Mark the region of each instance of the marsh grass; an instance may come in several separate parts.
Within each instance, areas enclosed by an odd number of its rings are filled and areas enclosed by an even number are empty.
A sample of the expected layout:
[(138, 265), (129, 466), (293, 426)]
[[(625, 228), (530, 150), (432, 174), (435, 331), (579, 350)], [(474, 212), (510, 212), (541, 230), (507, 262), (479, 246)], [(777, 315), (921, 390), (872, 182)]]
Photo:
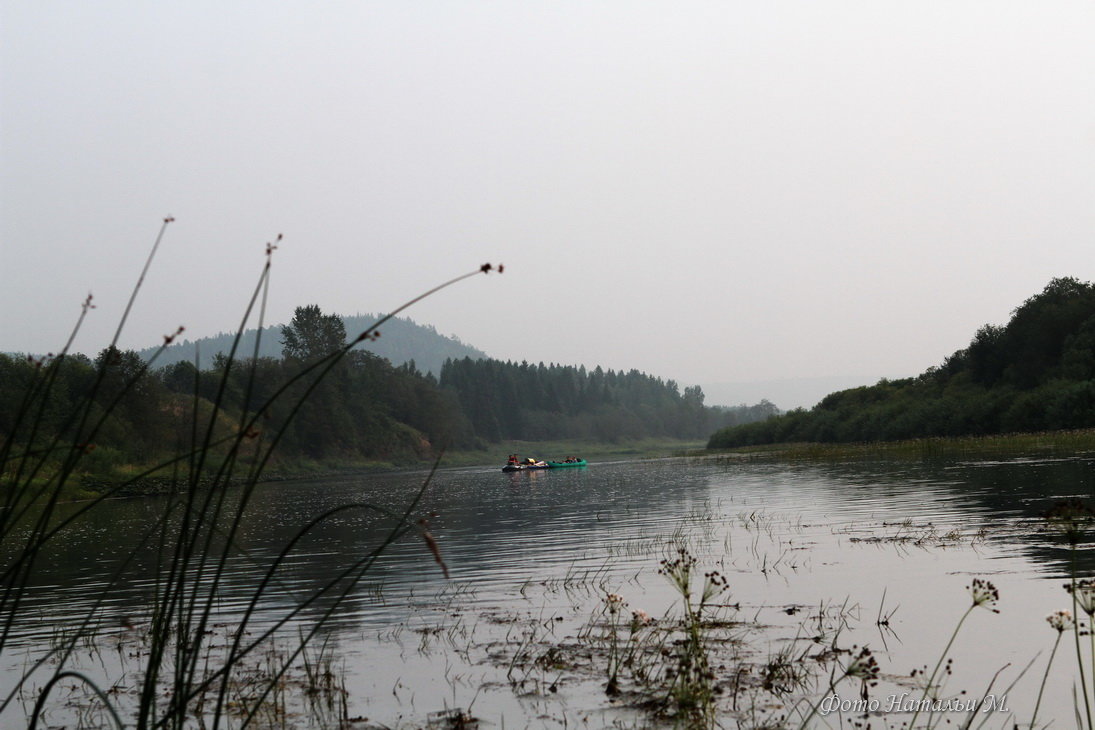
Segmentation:
[(706, 572), (697, 596), (693, 580), (696, 561), (685, 547), (679, 547), (675, 558), (663, 560), (659, 572), (670, 584), (679, 597), (679, 612), (669, 613), (661, 619), (655, 619), (640, 608), (630, 609), (622, 594), (615, 592), (604, 593), (594, 616), (579, 634), (580, 644), (590, 650), (595, 661), (603, 662), (604, 692), (609, 697), (627, 696), (633, 704), (645, 707), (655, 716), (667, 719), (675, 726), (693, 728), (714, 728), (716, 713), (716, 676), (710, 661), (711, 644), (716, 643), (725, 646), (737, 642), (741, 623), (722, 615), (728, 610), (737, 610), (722, 602), (728, 587), (725, 580), (717, 571)]
[[(266, 261), (247, 302), (214, 398), (199, 399), (197, 385), (187, 414), (180, 417), (180, 451), (166, 462), (129, 474), (73, 509), (60, 511), (59, 504), (76, 489), (82, 466), (95, 457), (96, 443), (124, 398), (137, 396), (159, 352), (118, 386), (107, 387), (120, 336), (172, 218), (166, 218), (161, 227), (87, 396), (66, 416), (46, 420), (52, 391), (76, 335), (95, 304), (89, 295), (70, 337), (58, 354), (35, 362), (35, 374), (0, 444), (0, 654), (9, 654), (12, 644), (35, 618), (24, 606), (35, 587), (36, 567), (51, 544), (105, 502), (154, 475), (165, 481), (160, 505), (81, 622), (59, 633), (48, 652), (27, 666), (9, 694), (0, 700), (0, 723), (11, 727), (22, 710), (32, 730), (67, 706), (80, 717), (96, 715), (108, 725), (144, 728), (286, 726), (290, 696), (328, 697), (327, 709), (345, 715), (344, 689), (326, 643), (313, 643), (347, 596), (359, 585), (388, 546), (407, 533), (419, 534), (443, 571), (446, 565), (425, 523), (412, 517), (430, 482), (429, 476), (402, 512), (394, 513), (369, 504), (347, 504), (328, 510), (301, 527), (279, 554), (264, 563), (265, 576), (251, 589), (240, 619), (214, 647), (212, 640), (229, 565), (244, 555), (236, 540), (259, 483), (294, 415), (354, 345), (376, 336), (379, 326), (413, 303), (463, 279), (493, 270), (488, 264), (415, 297), (341, 347), (305, 366), (256, 408), (229, 415), (223, 406), (231, 371), (247, 372), (244, 403), (250, 403), (258, 345), (249, 358), (238, 352), (242, 332), (254, 319), (262, 332), (272, 256), (281, 237), (266, 246)], [(323, 522), (354, 509), (380, 513), (390, 525), (378, 531), (372, 547), (320, 581), (320, 585), (260, 624), (254, 620), (267, 608), (267, 597), (279, 590), (279, 574), (304, 539)], [(110, 601), (137, 555), (155, 554), (157, 567), (151, 599), (141, 614), (124, 620), (143, 627), (139, 647), (118, 652), (140, 662), (127, 670), (124, 693), (115, 677), (97, 678), (71, 667), (101, 641), (102, 629), (112, 621)], [(265, 418), (275, 403), (287, 407), (288, 417), (281, 426), (272, 429)], [(63, 695), (75, 692), (84, 699), (74, 705)], [(165, 336), (161, 353), (181, 331)], [(289, 628), (296, 628), (295, 640), (284, 638)]]
[[(585, 458), (599, 462), (626, 461), (641, 459), (658, 459), (695, 452), (702, 444), (698, 442), (664, 438), (647, 438), (637, 440), (614, 443), (568, 440), (536, 441), (505, 440), (498, 445), (497, 450), (531, 456), (541, 455), (546, 458), (553, 458), (552, 455), (579, 454)], [(455, 457), (458, 463), (482, 464), (482, 454), (478, 452), (456, 452)]]
[[(262, 727), (295, 727), (299, 721), (310, 727), (342, 727), (347, 723), (348, 711), (344, 671), (336, 655), (336, 647), (327, 639), (305, 648), (299, 661), (289, 662), (288, 657), (297, 651), (298, 642), (279, 636), (238, 662), (232, 671), (222, 714), (230, 726), (242, 725), (249, 716), (248, 723)], [(51, 727), (71, 721), (83, 728), (132, 727), (124, 720), (126, 709), (138, 702), (146, 668), (143, 659), (149, 653), (153, 638), (148, 625), (133, 626), (114, 634), (83, 635), (81, 645), (51, 679), (57, 679), (50, 704), (42, 704), (41, 688), (26, 686), (15, 704), (22, 708), (31, 725), (34, 718)], [(223, 665), (231, 638), (230, 628), (221, 625), (211, 632), (202, 648), (202, 667), (210, 668)], [(195, 696), (191, 706), (192, 720), (199, 725), (212, 719), (218, 693), (210, 689)], [(17, 726), (14, 720), (6, 726)]]

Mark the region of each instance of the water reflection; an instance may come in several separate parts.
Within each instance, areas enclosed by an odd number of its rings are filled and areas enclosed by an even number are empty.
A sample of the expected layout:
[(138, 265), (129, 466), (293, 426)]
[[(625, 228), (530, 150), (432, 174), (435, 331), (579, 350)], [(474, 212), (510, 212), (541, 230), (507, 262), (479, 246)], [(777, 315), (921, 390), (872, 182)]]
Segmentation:
[[(421, 503), (456, 581), (476, 581), (481, 591), (513, 585), (533, 574), (551, 574), (630, 538), (671, 533), (680, 522), (758, 510), (806, 525), (821, 525), (846, 533), (911, 520), (940, 530), (982, 528), (1004, 553), (1021, 552), (1031, 559), (1025, 569), (1056, 579), (1068, 572), (1067, 546), (1041, 523), (1041, 515), (1055, 502), (1090, 489), (1091, 459), (1069, 459), (942, 463), (863, 462), (837, 465), (730, 464), (698, 460), (671, 460), (593, 465), (585, 469), (507, 473), (472, 468), (439, 473)], [(268, 562), (315, 515), (338, 504), (361, 503), (380, 507), (341, 513), (303, 540), (278, 577), (287, 594), (310, 592), (322, 580), (378, 546), (396, 525), (389, 513), (400, 514), (423, 483), (423, 474), (404, 474), (265, 484), (238, 536), (239, 557), (232, 563), (227, 588), (251, 585)], [(118, 501), (92, 513), (53, 545), (36, 575), (35, 601), (53, 611), (81, 613), (80, 603), (111, 579), (156, 513), (153, 500)], [(432, 559), (412, 537), (393, 547), (372, 578), (389, 586), (439, 582)], [(115, 599), (132, 611), (148, 599), (156, 564), (154, 553), (141, 550), (119, 577)], [(1084, 550), (1080, 556), (1082, 571), (1095, 570), (1095, 554)]]
[[(836, 488), (868, 489), (862, 505), (883, 499), (895, 506), (904, 504), (909, 513), (938, 524), (967, 525), (978, 524), (986, 530), (986, 537), (1005, 553), (1018, 552), (1029, 558), (1031, 569), (1042, 577), (1057, 580), (1070, 574), (1072, 557), (1062, 534), (1044, 520), (1044, 515), (1057, 504), (1068, 499), (1090, 499), (1095, 492), (1095, 460), (1088, 456), (1052, 457), (1021, 456), (1012, 459), (977, 461), (870, 462), (843, 464), (819, 470), (818, 481), (829, 481)], [(1082, 550), (1076, 554), (1078, 571), (1084, 574), (1095, 573), (1095, 552)], [(1088, 534), (1084, 544), (1090, 544), (1095, 535)]]

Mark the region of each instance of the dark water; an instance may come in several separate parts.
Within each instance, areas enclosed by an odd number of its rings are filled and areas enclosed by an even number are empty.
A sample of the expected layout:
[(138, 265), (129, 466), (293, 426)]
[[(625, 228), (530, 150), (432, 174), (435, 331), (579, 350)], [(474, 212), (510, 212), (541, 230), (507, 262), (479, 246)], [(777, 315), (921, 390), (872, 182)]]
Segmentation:
[[(1051, 611), (1072, 606), (1061, 585), (1069, 572), (1069, 552), (1039, 515), (1060, 499), (1093, 494), (1092, 458), (1084, 457), (925, 462), (867, 461), (837, 465), (758, 463), (686, 459), (591, 464), (588, 468), (505, 474), (495, 467), (444, 470), (430, 484), (415, 515), (426, 515), (450, 574), (446, 580), (423, 540), (411, 534), (390, 547), (338, 610), (327, 641), (336, 648), (350, 693), (351, 713), (391, 726), (420, 726), (431, 712), (462, 706), (495, 727), (602, 725), (640, 721), (627, 712), (610, 709), (601, 682), (576, 680), (555, 693), (514, 691), (502, 649), (539, 624), (541, 644), (573, 641), (610, 591), (655, 616), (672, 610), (678, 599), (658, 571), (660, 561), (685, 546), (705, 569), (720, 570), (729, 580), (730, 599), (755, 627), (748, 645), (758, 661), (788, 646), (809, 611), (839, 611), (846, 619), (842, 643), (871, 646), (883, 670), (882, 698), (910, 689), (901, 679), (916, 667), (933, 666), (970, 599), (965, 589), (972, 577), (988, 578), (1000, 589), (999, 614), (978, 610), (966, 622), (952, 652), (956, 659), (949, 687), (980, 696), (997, 669), (1005, 686), (1033, 659), (1038, 658), (1009, 694), (1010, 713), (985, 715), (989, 728), (1027, 722), (1055, 634), (1043, 620)], [(103, 611), (106, 624), (141, 619), (154, 586), (154, 553), (145, 549), (117, 575), (157, 508), (151, 500), (130, 500), (101, 509), (59, 543), (40, 571), (27, 608), (41, 620), (21, 628), (17, 648), (4, 657), (7, 685), (59, 630), (81, 619), (110, 580), (119, 581)], [(423, 483), (422, 473), (278, 483), (264, 486), (237, 542), (244, 553), (231, 565), (218, 621), (231, 624), (268, 561), (315, 515), (340, 503), (365, 503), (401, 514)], [(259, 620), (272, 621), (332, 575), (376, 547), (395, 525), (391, 516), (365, 509), (341, 513), (298, 546)], [(1038, 721), (1071, 722), (1075, 649), (1056, 663)], [(1095, 570), (1095, 558), (1086, 548), (1078, 553), (1083, 574)], [(305, 624), (330, 604), (321, 601), (300, 615)], [(887, 631), (875, 625), (879, 613), (893, 613)], [(896, 727), (907, 716), (879, 717), (878, 723)]]

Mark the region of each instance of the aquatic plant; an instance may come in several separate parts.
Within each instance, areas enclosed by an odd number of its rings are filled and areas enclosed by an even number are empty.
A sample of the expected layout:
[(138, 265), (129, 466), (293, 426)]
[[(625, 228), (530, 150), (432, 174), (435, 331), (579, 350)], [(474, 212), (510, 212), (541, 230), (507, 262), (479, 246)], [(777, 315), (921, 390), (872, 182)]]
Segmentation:
[[(1077, 609), (1082, 610), (1087, 616), (1087, 629), (1085, 633), (1089, 636), (1092, 661), (1092, 676), (1095, 677), (1095, 579), (1077, 579), (1074, 572), (1069, 583), (1064, 585), (1065, 590), (1071, 594), (1073, 603), (1073, 612), (1078, 615)], [(1091, 720), (1091, 700), (1088, 691), (1085, 668), (1079, 638), (1082, 633), (1078, 622), (1074, 622), (1073, 631), (1076, 649), (1077, 661), (1089, 730), (1093, 727)]]
[(1046, 667), (1031, 717), (1030, 726), (1033, 730), (1036, 726), (1036, 719), (1046, 684), (1058, 647), (1065, 632), (1075, 629), (1076, 623), (1071, 612), (1067, 610), (1059, 610), (1046, 617), (1046, 621), (1057, 633)]
[[(800, 730), (804, 730), (821, 708), (826, 699), (835, 696), (837, 686), (845, 679), (859, 680), (861, 684), (861, 698), (865, 701), (868, 696), (868, 688), (876, 685), (879, 677), (879, 667), (877, 661), (868, 647), (862, 647), (858, 652), (839, 674), (834, 673), (825, 692), (812, 705), (799, 726)], [(909, 728), (914, 727), (910, 721)], [(853, 653), (856, 647), (852, 648)]]
[(950, 674), (950, 664), (954, 661), (948, 655), (964, 623), (968, 617), (976, 608), (980, 607), (995, 613), (1000, 613), (995, 604), (999, 601), (999, 591), (992, 582), (975, 577), (967, 587), (971, 597), (971, 603), (959, 620), (930, 675), (924, 675), (923, 684), (923, 693), (908, 724), (908, 728), (914, 728), (916, 720), (919, 716), (922, 708), (931, 705), (927, 700), (930, 695), (934, 696), (938, 689), (936, 682), (940, 674), (940, 670), (945, 668), (945, 673)]
[(614, 695), (619, 693), (618, 678), (622, 658), (619, 643), (619, 636), (620, 618), (622, 611), (627, 605), (622, 596), (616, 593), (609, 593), (604, 597), (605, 613), (608, 618), (609, 646), (608, 683), (606, 687), (606, 694)]
[(713, 727), (715, 718), (715, 704), (714, 677), (709, 660), (705, 632), (706, 613), (711, 603), (728, 590), (727, 580), (717, 571), (705, 572), (698, 602), (693, 599), (691, 579), (697, 560), (682, 547), (674, 560), (663, 560), (659, 573), (666, 577), (679, 594), (683, 611), (678, 627), (684, 638), (677, 642), (675, 666), (668, 670), (669, 684), (665, 701), (667, 707), (678, 721), (690, 727)]
[(680, 595), (682, 611), (677, 615), (668, 614), (658, 621), (642, 609), (627, 610), (627, 602), (619, 592), (608, 592), (601, 598), (597, 612), (587, 627), (578, 636), (605, 660), (606, 694), (616, 696), (628, 691), (641, 697), (641, 706), (659, 715), (669, 717), (677, 726), (693, 728), (712, 728), (716, 719), (714, 675), (709, 662), (708, 632), (715, 625), (724, 630), (730, 624), (715, 621), (716, 599), (727, 592), (726, 579), (716, 571), (706, 573), (698, 598), (694, 594), (692, 578), (697, 561), (686, 548), (678, 546), (676, 559), (661, 561), (659, 573), (666, 578)]
[[(1088, 615), (1088, 634), (1091, 639), (1092, 648), (1095, 650), (1095, 629), (1092, 624), (1092, 618), (1095, 613), (1095, 581), (1088, 579), (1078, 579), (1077, 550), (1086, 530), (1095, 522), (1095, 513), (1083, 500), (1069, 499), (1056, 503), (1043, 515), (1049, 525), (1063, 534), (1069, 547), (1070, 582), (1064, 587), (1072, 596), (1072, 615), (1078, 617), (1080, 608)], [(1080, 643), (1081, 630), (1078, 620), (1073, 620), (1072, 629), (1080, 684), (1088, 730), (1095, 728), (1092, 717), (1091, 699), (1089, 694), (1087, 676)], [(1092, 652), (1092, 671), (1095, 676), (1095, 651)]]

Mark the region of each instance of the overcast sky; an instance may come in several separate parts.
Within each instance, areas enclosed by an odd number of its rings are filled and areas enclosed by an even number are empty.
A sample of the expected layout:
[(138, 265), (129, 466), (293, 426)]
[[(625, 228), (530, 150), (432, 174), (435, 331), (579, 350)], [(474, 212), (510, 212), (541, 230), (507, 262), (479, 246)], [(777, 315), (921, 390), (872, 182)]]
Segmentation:
[(268, 322), (286, 322), (296, 306), (311, 303), (341, 314), (388, 310), (428, 287), (487, 262), (505, 263), (505, 275), (474, 278), (417, 306), (408, 315), (500, 358), (637, 369), (686, 383), (857, 375), (899, 377), (919, 373), (965, 345), (981, 324), (1006, 322), (1012, 309), (1056, 276), (1095, 277), (1095, 2), (929, 1), (621, 1), (381, 2), (71, 2), (0, 0), (0, 308), (0, 351), (53, 351), (63, 343), (89, 291), (97, 305), (75, 348), (92, 354), (108, 342), (164, 215), (175, 216), (121, 344), (144, 347), (184, 324), (189, 338), (235, 329), (262, 266), (266, 241), (285, 234), (274, 260)]

